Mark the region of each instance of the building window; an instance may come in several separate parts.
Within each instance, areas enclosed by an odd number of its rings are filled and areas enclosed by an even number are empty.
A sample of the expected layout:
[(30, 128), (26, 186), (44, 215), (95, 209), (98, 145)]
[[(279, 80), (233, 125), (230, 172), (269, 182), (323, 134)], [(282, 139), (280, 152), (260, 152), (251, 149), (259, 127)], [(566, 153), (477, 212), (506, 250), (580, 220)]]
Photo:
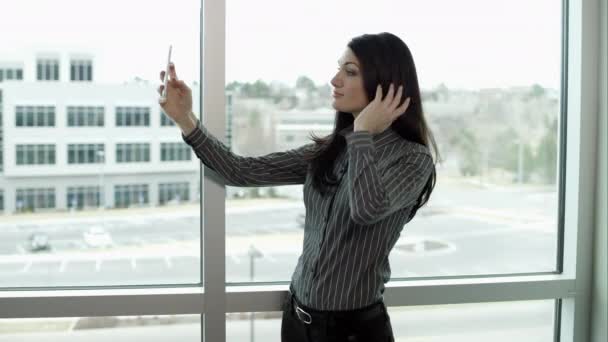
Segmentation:
[(16, 208), (18, 212), (27, 211), (35, 211), (35, 209), (48, 209), (55, 208), (55, 188), (19, 188), (16, 191)]
[(150, 162), (150, 143), (125, 143), (123, 144), (116, 144), (116, 163), (141, 162)]
[(191, 160), (191, 150), (190, 146), (181, 142), (176, 143), (161, 143), (161, 161), (182, 161)]
[(19, 80), (23, 80), (23, 70), (21, 69), (17, 69), (16, 72), (16, 79)]
[(175, 126), (175, 124), (173, 120), (171, 119), (161, 110), (160, 114), (160, 118), (161, 126)]
[(67, 123), (68, 127), (81, 127), (85, 126), (92, 127), (103, 127), (104, 123), (105, 109), (101, 106), (67, 106)]
[(51, 165), (55, 164), (55, 145), (49, 144), (35, 144), (31, 145), (16, 145), (16, 159), (17, 165)]
[(105, 153), (105, 149), (104, 144), (68, 144), (68, 164), (87, 164), (102, 163), (104, 159), (103, 154)]
[(2, 190), (0, 190), (0, 212), (4, 211), (4, 191)]
[(72, 60), (70, 67), (70, 81), (92, 81), (92, 60)]
[(16, 127), (55, 127), (55, 107), (51, 106), (16, 106), (15, 113), (15, 123)]
[(42, 81), (48, 80), (53, 81), (59, 81), (59, 60), (53, 59), (38, 59), (37, 64), (37, 80)]
[(150, 126), (150, 107), (116, 107), (116, 127), (129, 126)]
[(120, 208), (129, 207), (135, 205), (144, 205), (149, 203), (149, 192), (147, 184), (131, 184), (127, 185), (114, 185), (114, 207)]
[(168, 203), (179, 203), (185, 201), (189, 201), (189, 182), (178, 182), (176, 183), (163, 183), (159, 184), (159, 204), (164, 205)]
[(99, 207), (101, 197), (100, 186), (79, 186), (77, 187), (68, 187), (67, 192), (67, 206), (71, 209), (81, 209), (89, 207)]

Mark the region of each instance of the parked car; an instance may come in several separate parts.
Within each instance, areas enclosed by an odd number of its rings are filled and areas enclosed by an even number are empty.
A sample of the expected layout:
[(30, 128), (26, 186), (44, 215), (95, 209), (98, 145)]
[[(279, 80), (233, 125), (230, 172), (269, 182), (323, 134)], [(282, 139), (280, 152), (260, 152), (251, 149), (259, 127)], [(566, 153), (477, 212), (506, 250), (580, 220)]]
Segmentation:
[(51, 249), (51, 247), (48, 234), (41, 232), (37, 232), (31, 234), (28, 238), (28, 249), (32, 252), (47, 251)]
[(113, 245), (113, 241), (110, 235), (103, 227), (99, 226), (93, 226), (83, 233), (83, 238), (86, 244), (92, 247), (110, 247)]

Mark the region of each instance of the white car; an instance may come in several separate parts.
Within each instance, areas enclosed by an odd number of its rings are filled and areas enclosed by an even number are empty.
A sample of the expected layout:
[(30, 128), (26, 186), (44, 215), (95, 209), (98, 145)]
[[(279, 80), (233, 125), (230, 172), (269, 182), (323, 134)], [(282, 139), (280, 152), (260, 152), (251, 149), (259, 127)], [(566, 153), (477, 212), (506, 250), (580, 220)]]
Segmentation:
[(83, 233), (83, 239), (89, 246), (94, 247), (110, 247), (113, 245), (113, 241), (110, 235), (103, 227), (97, 226), (93, 226)]

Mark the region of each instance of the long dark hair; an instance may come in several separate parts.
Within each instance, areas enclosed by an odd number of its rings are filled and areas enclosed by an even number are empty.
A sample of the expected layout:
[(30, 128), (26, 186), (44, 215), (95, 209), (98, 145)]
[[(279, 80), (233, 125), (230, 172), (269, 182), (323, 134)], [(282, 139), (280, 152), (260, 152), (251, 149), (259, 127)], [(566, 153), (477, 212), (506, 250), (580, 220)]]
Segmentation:
[[(404, 115), (400, 115), (388, 129), (392, 129), (405, 139), (421, 144), (434, 151), (435, 163), (439, 156), (437, 146), (432, 133), (428, 126), (424, 117), (418, 80), (414, 62), (410, 51), (406, 44), (398, 37), (390, 33), (384, 32), (377, 34), (366, 34), (353, 38), (347, 45), (357, 57), (360, 62), (365, 91), (370, 102), (375, 96), (377, 84), (381, 85), (384, 97), (388, 91), (390, 83), (394, 83), (396, 89), (399, 85), (403, 85), (403, 96), (400, 106), (405, 98), (410, 97), (410, 103)], [(310, 161), (313, 176), (312, 186), (324, 195), (328, 186), (337, 184), (337, 179), (332, 171), (335, 160), (338, 155), (346, 146), (346, 141), (338, 132), (354, 123), (353, 114), (337, 111), (335, 115), (335, 121), (333, 133), (325, 137), (317, 137), (311, 133), (311, 138), (316, 144), (316, 150), (304, 158)], [(433, 170), (420, 195), (414, 208), (410, 213), (410, 219), (414, 216), (417, 210), (428, 202), (436, 182), (436, 170), (433, 164)]]

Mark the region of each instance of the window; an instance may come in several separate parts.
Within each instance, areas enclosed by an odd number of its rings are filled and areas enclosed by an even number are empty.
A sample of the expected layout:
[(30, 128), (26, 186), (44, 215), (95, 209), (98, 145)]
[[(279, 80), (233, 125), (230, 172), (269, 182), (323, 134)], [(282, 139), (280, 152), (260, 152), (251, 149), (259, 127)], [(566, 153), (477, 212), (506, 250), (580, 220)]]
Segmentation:
[(159, 205), (172, 204), (178, 204), (183, 201), (187, 202), (190, 200), (189, 191), (189, 182), (180, 182), (176, 183), (159, 183)]
[(104, 144), (68, 144), (68, 164), (84, 164), (103, 163), (103, 158), (105, 150)]
[(114, 202), (116, 208), (121, 208), (133, 206), (141, 206), (145, 205), (149, 203), (149, 199), (148, 184), (130, 184), (126, 185), (115, 185), (114, 190), (114, 194), (115, 198)]
[(81, 209), (89, 207), (99, 207), (101, 195), (99, 186), (80, 186), (76, 187), (67, 187), (67, 202), (70, 209)]
[(4, 192), (1, 188), (0, 190), (0, 212), (3, 211), (4, 211)]
[(86, 126), (91, 127), (104, 127), (104, 115), (105, 109), (101, 106), (67, 106), (67, 123), (68, 127), (82, 127)]
[(31, 211), (35, 211), (38, 209), (50, 209), (55, 208), (55, 188), (17, 188), (16, 193), (16, 208), (18, 212)]
[(116, 107), (116, 127), (125, 126), (150, 126), (149, 115), (150, 117), (150, 109), (147, 107)]
[(175, 124), (172, 119), (170, 119), (161, 109), (160, 118), (161, 126), (175, 126)]
[[(246, 340), (250, 325), (256, 340), (278, 341), (276, 310), (302, 252), (304, 211), (301, 186), (234, 187), (213, 183), (211, 170), (204, 169), (204, 177), (188, 168), (196, 163), (164, 163), (158, 155), (161, 142), (178, 141), (169, 129), (113, 129), (119, 118), (115, 106), (149, 106), (156, 116), (155, 98), (144, 99), (141, 93), (154, 93), (160, 61), (171, 41), (178, 71), (193, 88), (193, 95), (205, 94), (194, 106), (217, 138), (226, 137), (229, 149), (240, 156), (257, 156), (305, 143), (311, 131), (319, 135), (332, 132), (334, 113), (329, 82), (335, 70), (336, 60), (351, 37), (368, 32), (392, 31), (408, 42), (416, 62), (424, 108), (443, 157), (433, 198), (403, 230), (390, 255), (391, 279), (385, 295), (398, 340), (433, 334), (439, 340), (491, 340), (496, 338), (583, 341), (588, 308), (588, 279), (575, 279), (590, 264), (588, 240), (590, 231), (595, 181), (585, 177), (603, 155), (584, 157), (584, 147), (596, 145), (597, 126), (590, 128), (598, 95), (590, 95), (598, 75), (597, 51), (599, 1), (564, 1), (572, 16), (556, 1), (493, 1), (433, 2), (346, 2), (269, 0), (261, 11), (259, 4), (241, 0), (182, 1), (171, 10), (187, 24), (177, 27), (158, 25), (166, 20), (166, 6), (148, 3), (145, 20), (137, 20), (141, 5), (111, 0), (87, 3), (87, 14), (74, 12), (65, 0), (55, 0), (52, 8), (84, 18), (73, 30), (68, 19), (11, 6), (16, 13), (0, 21), (0, 32), (15, 32), (2, 38), (10, 48), (25, 40), (48, 48), (48, 31), (64, 46), (89, 46), (91, 42), (105, 42), (102, 56), (95, 82), (113, 85), (103, 99), (78, 97), (79, 105), (107, 104), (112, 116), (109, 129), (68, 129), (66, 134), (108, 144), (108, 162), (137, 157), (126, 144), (151, 143), (153, 164), (69, 167), (69, 185), (57, 182), (58, 169), (36, 180), (36, 168), (22, 169), (31, 175), (0, 180), (5, 185), (6, 211), (12, 210), (16, 189), (57, 187), (56, 216), (65, 216), (67, 187), (101, 185), (108, 207), (90, 212), (91, 221), (49, 222), (36, 226), (73, 232), (73, 239), (54, 242), (55, 253), (18, 253), (2, 260), (0, 270), (15, 270), (11, 276), (0, 277), (1, 287), (10, 287), (15, 298), (0, 297), (0, 310), (5, 317), (56, 316), (82, 317), (112, 315), (103, 322), (131, 323), (125, 317), (140, 312), (159, 315), (199, 312), (201, 321), (193, 323), (206, 341)], [(192, 200), (201, 199), (202, 204), (156, 207), (171, 190), (159, 184), (191, 183)], [(103, 226), (114, 245), (94, 248), (82, 236), (93, 224)], [(35, 22), (30, 40), (11, 28), (11, 16)], [(51, 141), (11, 135), (9, 147)], [(471, 312), (451, 321), (458, 326), (437, 324), (465, 308)], [(142, 122), (134, 115), (121, 115), (122, 126), (133, 126)], [(51, 296), (30, 288), (66, 286)], [(253, 323), (235, 318), (256, 311)], [(81, 257), (64, 261), (55, 256), (64, 253)], [(78, 321), (79, 326), (97, 326), (98, 321)], [(71, 286), (98, 286), (73, 293)], [(69, 103), (72, 99), (57, 96), (58, 103)], [(58, 161), (68, 160), (63, 146)], [(137, 41), (133, 54), (123, 51)], [(488, 327), (481, 333), (475, 322)], [(96, 329), (100, 336), (112, 329)], [(6, 130), (14, 129), (12, 116)], [(292, 134), (293, 142), (280, 138)], [(25, 105), (11, 98), (7, 103)]]
[(70, 69), (70, 81), (92, 81), (92, 60), (71, 60)]
[(191, 160), (192, 150), (190, 146), (182, 142), (176, 143), (161, 143), (161, 161), (182, 161)]
[(37, 64), (37, 81), (59, 81), (59, 59), (42, 59), (38, 59)]
[(20, 145), (16, 145), (16, 157), (17, 165), (51, 165), (55, 164), (55, 145), (49, 144), (44, 144), (24, 145), (18, 144)]
[(55, 106), (15, 106), (15, 113), (16, 127), (55, 127)]
[(150, 143), (120, 143), (116, 145), (116, 154), (117, 158), (116, 161), (117, 163), (138, 162), (150, 162)]

